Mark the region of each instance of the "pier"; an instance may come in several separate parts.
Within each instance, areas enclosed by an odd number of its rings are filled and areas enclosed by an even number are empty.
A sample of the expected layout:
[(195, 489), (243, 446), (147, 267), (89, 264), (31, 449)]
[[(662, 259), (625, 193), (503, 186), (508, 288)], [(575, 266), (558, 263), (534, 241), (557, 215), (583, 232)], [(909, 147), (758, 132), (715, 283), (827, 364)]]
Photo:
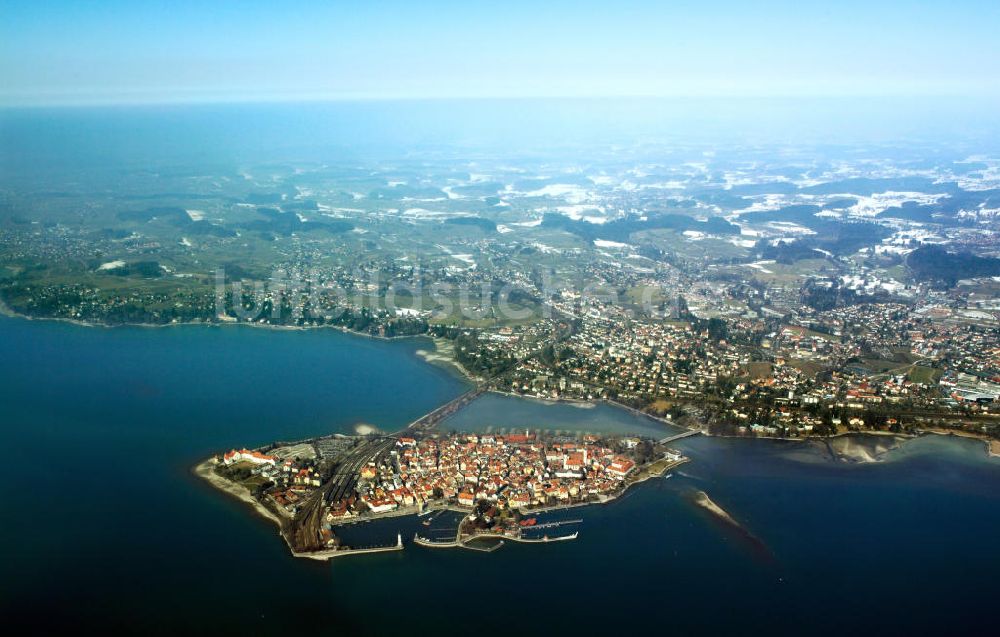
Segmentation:
[[(578, 539), (578, 532), (563, 536), (551, 537), (544, 535), (540, 538), (526, 538), (519, 535), (515, 536), (484, 533), (463, 538), (460, 529), (453, 540), (435, 541), (426, 538), (420, 537), (418, 533), (414, 534), (413, 542), (420, 546), (435, 548), (462, 548), (484, 552), (492, 552), (500, 548), (507, 541), (522, 543), (546, 543)], [(574, 524), (582, 522), (582, 520), (571, 520), (551, 522), (529, 528), (535, 529), (540, 528), (552, 528), (567, 524)], [(483, 539), (500, 540), (495, 544), (485, 548), (471, 545), (471, 542)]]
[(413, 540), (416, 545), (437, 548), (451, 548), (461, 546), (457, 540), (441, 541), (433, 541), (419, 536), (416, 532)]
[[(471, 550), (490, 553), (500, 548), (504, 545), (504, 540), (500, 538), (500, 541), (490, 546), (485, 547), (475, 546), (464, 542), (461, 547)], [(482, 538), (491, 539), (496, 539), (496, 537), (486, 536), (478, 536), (469, 539), (469, 541)]]
[(326, 560), (349, 555), (354, 555), (400, 551), (404, 549), (404, 545), (401, 538), (401, 534), (397, 533), (397, 542), (393, 545), (358, 548), (334, 549), (306, 552), (297, 552), (293, 551), (293, 555), (306, 558), (320, 560)]
[(525, 543), (545, 543), (561, 541), (574, 540), (578, 538), (578, 532), (575, 532), (569, 535), (554, 537), (550, 537), (546, 535), (541, 538), (524, 538), (520, 537), (516, 538), (512, 537), (508, 537), (505, 539), (510, 539), (511, 541)]
[(538, 524), (522, 528), (524, 530), (553, 528), (565, 525), (582, 523), (583, 519), (574, 519), (576, 520), (555, 521)]

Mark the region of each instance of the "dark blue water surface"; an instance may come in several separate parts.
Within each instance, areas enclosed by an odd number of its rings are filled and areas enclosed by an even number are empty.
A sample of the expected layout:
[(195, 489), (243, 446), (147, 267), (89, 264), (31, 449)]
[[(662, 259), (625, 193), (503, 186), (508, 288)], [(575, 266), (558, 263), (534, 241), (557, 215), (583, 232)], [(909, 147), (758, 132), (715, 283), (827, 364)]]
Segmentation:
[(483, 395), (467, 407), (442, 421), (438, 427), (443, 430), (486, 432), (500, 432), (532, 430), (544, 430), (551, 434), (578, 432), (599, 434), (604, 433), (628, 433), (660, 439), (684, 430), (638, 413), (604, 403), (557, 402), (490, 393)]
[[(93, 626), (111, 626), (149, 633), (184, 631), (255, 634), (322, 630), (324, 634), (449, 634), (508, 631), (542, 634), (981, 634), (992, 632), (991, 608), (999, 593), (1000, 463), (987, 458), (980, 443), (941, 438), (918, 439), (875, 465), (849, 465), (828, 461), (821, 452), (790, 443), (692, 438), (676, 443), (693, 459), (667, 480), (650, 480), (608, 506), (572, 510), (566, 517), (583, 518), (578, 541), (546, 545), (513, 545), (489, 554), (408, 546), (403, 552), (340, 559), (329, 564), (292, 559), (272, 524), (254, 517), (245, 506), (209, 489), (190, 474), (191, 465), (215, 450), (352, 429), (361, 420), (392, 430), (464, 391), (466, 384), (443, 369), (427, 365), (415, 353), (426, 341), (379, 342), (329, 331), (288, 332), (228, 327), (100, 329), (0, 318), (0, 419), (6, 452), (0, 471), (4, 500), (0, 602), (6, 621), (78, 630)], [(491, 397), (451, 424), (479, 415), (491, 425), (570, 428), (577, 413), (583, 430), (628, 429), (632, 415), (523, 402)], [(349, 530), (353, 543), (383, 542), (424, 528), (414, 518), (382, 521)], [(696, 491), (705, 491), (744, 527), (741, 531), (723, 523), (693, 503)]]

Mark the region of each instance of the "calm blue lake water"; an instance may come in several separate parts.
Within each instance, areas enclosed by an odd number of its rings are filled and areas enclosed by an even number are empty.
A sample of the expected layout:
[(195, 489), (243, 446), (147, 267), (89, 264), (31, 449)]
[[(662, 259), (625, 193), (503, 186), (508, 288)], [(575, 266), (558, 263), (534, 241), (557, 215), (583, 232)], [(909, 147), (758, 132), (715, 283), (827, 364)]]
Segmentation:
[(543, 430), (551, 433), (570, 432), (596, 433), (632, 433), (659, 439), (684, 430), (634, 412), (603, 403), (589, 404), (573, 402), (553, 402), (491, 393), (485, 394), (464, 409), (442, 421), (437, 428), (445, 430), (471, 431), (493, 433), (506, 431)]
[[(978, 634), (993, 632), (989, 610), (1000, 592), (996, 540), (1000, 535), (1000, 463), (987, 459), (979, 443), (938, 438), (920, 439), (875, 465), (839, 465), (798, 444), (693, 438), (677, 443), (693, 459), (669, 480), (649, 481), (608, 506), (581, 509), (580, 540), (544, 546), (508, 546), (489, 554), (410, 547), (400, 553), (341, 559), (329, 565), (292, 559), (272, 526), (190, 476), (190, 465), (215, 450), (350, 429), (361, 420), (392, 430), (465, 390), (465, 383), (444, 369), (425, 364), (416, 353), (427, 341), (379, 342), (328, 331), (282, 332), (243, 328), (102, 329), (0, 318), (0, 425), (8, 451), (0, 475), (6, 509), (0, 529), (0, 606), (7, 621), (76, 629), (100, 625), (153, 634), (181, 630), (270, 633), (320, 629), (343, 634), (453, 634), (506, 628), (555, 635), (605, 632), (823, 634)], [(588, 409), (489, 396), (449, 422), (450, 426), (581, 428), (596, 431), (661, 426), (606, 406)], [(419, 524), (411, 519), (382, 521), (352, 530), (358, 542), (410, 537)], [(692, 503), (691, 495), (703, 489), (745, 527), (749, 535), (733, 531)]]

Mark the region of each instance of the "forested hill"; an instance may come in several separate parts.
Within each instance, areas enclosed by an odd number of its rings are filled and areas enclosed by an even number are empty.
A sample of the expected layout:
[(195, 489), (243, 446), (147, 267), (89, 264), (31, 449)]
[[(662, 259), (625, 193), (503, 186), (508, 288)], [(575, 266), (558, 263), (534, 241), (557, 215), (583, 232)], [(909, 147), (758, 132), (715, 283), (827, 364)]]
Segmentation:
[(1000, 276), (1000, 258), (980, 257), (967, 252), (950, 252), (939, 246), (922, 246), (908, 255), (907, 264), (911, 272), (918, 280), (929, 281), (942, 281), (952, 286), (959, 280), (969, 278), (992, 276)]

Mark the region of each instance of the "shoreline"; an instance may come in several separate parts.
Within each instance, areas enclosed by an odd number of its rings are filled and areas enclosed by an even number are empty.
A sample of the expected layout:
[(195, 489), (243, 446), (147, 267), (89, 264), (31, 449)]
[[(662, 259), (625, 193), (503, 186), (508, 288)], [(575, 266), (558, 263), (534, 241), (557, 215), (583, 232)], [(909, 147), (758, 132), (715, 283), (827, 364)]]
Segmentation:
[(979, 440), (984, 444), (986, 453), (989, 458), (1000, 458), (1000, 440), (971, 432), (942, 429), (927, 429), (922, 431), (922, 435), (936, 435), (940, 436), (962, 438), (972, 440)]
[[(402, 550), (405, 546), (392, 546), (357, 549), (325, 549), (309, 552), (295, 551), (284, 534), (284, 526), (281, 518), (250, 495), (248, 490), (214, 473), (215, 459), (210, 457), (192, 468), (193, 473), (212, 486), (249, 505), (256, 513), (278, 525), (280, 535), (288, 547), (293, 557), (324, 561), (344, 555)], [(621, 490), (614, 493), (598, 496), (595, 500), (534, 507), (518, 507), (523, 515), (542, 515), (579, 508), (608, 505), (627, 496), (631, 489), (656, 478), (662, 478), (672, 470), (690, 461), (686, 456), (678, 460), (665, 462), (661, 469), (653, 469), (666, 458), (652, 462), (627, 479)], [(380, 514), (350, 518), (334, 524), (334, 528), (361, 523), (408, 517), (444, 511), (453, 511), (464, 515), (475, 510), (471, 507), (464, 507), (448, 502), (437, 502), (421, 510), (416, 507), (407, 507)], [(991, 452), (991, 441), (972, 435), (955, 435), (948, 432), (926, 431), (904, 436), (880, 432), (847, 432), (820, 438), (791, 438), (761, 437), (749, 438), (753, 440), (808, 442), (851, 436), (893, 437), (902, 439), (901, 444), (929, 435), (939, 435), (982, 440), (990, 457), (1000, 457)], [(741, 524), (725, 515), (721, 515), (712, 507), (696, 501), (699, 505), (753, 538)], [(736, 436), (713, 436), (719, 438), (744, 438)]]
[(329, 329), (350, 336), (386, 342), (426, 339), (433, 343), (433, 350), (420, 349), (414, 352), (423, 362), (457, 374), (459, 378), (472, 383), (482, 383), (483, 379), (472, 374), (454, 358), (450, 343), (443, 351), (440, 347), (441, 343), (447, 343), (447, 339), (426, 334), (419, 334), (392, 336), (381, 336), (353, 330), (342, 326), (328, 325), (308, 325), (298, 326), (278, 325), (233, 321), (220, 321), (204, 320), (166, 323), (128, 323), (112, 324), (60, 317), (37, 317), (18, 312), (9, 307), (0, 295), (0, 315), (13, 319), (32, 321), (62, 323), (87, 328), (111, 330), (121, 328), (159, 329), (189, 327), (241, 327), (282, 331), (304, 331)]
[(454, 355), (454, 345), (445, 338), (426, 335), (419, 335), (430, 339), (434, 346), (433, 351), (420, 349), (415, 352), (425, 363), (456, 373), (463, 380), (477, 384), (486, 380), (474, 375), (457, 360)]
[(209, 458), (192, 467), (192, 473), (203, 480), (216, 489), (231, 496), (235, 499), (251, 506), (258, 515), (275, 523), (278, 527), (280, 536), (287, 541), (283, 532), (283, 522), (280, 517), (257, 500), (253, 498), (249, 490), (226, 479), (216, 474), (214, 470), (215, 462), (214, 458)]
[[(920, 438), (929, 433), (939, 433), (946, 435), (951, 432), (936, 432), (924, 431), (916, 434), (875, 431), (846, 431), (826, 436), (810, 435), (793, 437), (787, 436), (777, 436), (712, 434), (707, 429), (684, 426), (665, 418), (638, 409), (611, 399), (603, 398), (597, 399), (549, 398), (519, 394), (511, 392), (490, 389), (487, 393), (550, 404), (560, 403), (595, 406), (604, 404), (627, 411), (637, 416), (646, 418), (664, 425), (684, 431), (698, 431), (703, 437), (725, 439), (782, 441), (789, 442), (821, 442), (852, 436), (895, 438), (903, 438), (903, 443)], [(957, 436), (983, 440), (989, 449), (991, 440), (974, 434), (961, 435), (956, 433)], [(995, 453), (990, 454), (1000, 458), (1000, 441), (994, 441)]]
[[(60, 322), (82, 327), (111, 329), (132, 327), (147, 328), (161, 328), (202, 326), (213, 327), (236, 326), (284, 331), (299, 331), (331, 329), (347, 335), (389, 342), (408, 339), (429, 339), (434, 345), (434, 351), (418, 350), (415, 354), (428, 364), (458, 372), (462, 379), (475, 383), (484, 380), (473, 375), (449, 353), (440, 349), (439, 345), (447, 340), (427, 334), (405, 335), (387, 337), (351, 330), (343, 326), (321, 325), (288, 326), (232, 321), (191, 321), (159, 324), (147, 323), (131, 323), (111, 324), (59, 317), (35, 317), (12, 310), (0, 294), (0, 315), (13, 319)], [(827, 436), (808, 435), (795, 437), (781, 436), (751, 436), (712, 434), (704, 429), (697, 429), (680, 425), (670, 420), (608, 398), (589, 399), (571, 398), (551, 398), (527, 395), (496, 389), (488, 389), (487, 393), (551, 404), (561, 403), (594, 406), (602, 403), (663, 424), (684, 430), (698, 430), (706, 437), (791, 441), (823, 441), (848, 436), (879, 436), (905, 438), (904, 442), (929, 434), (944, 435), (980, 440), (984, 443), (986, 455), (991, 458), (1000, 458), (1000, 440), (968, 432), (926, 429), (914, 434), (873, 431), (841, 432)]]
[(749, 436), (714, 434), (702, 430), (702, 435), (709, 438), (774, 441), (803, 443), (814, 442), (825, 442), (850, 437), (881, 438), (892, 438), (897, 439), (897, 446), (892, 450), (901, 448), (906, 444), (925, 437), (933, 435), (979, 441), (983, 443), (986, 456), (990, 459), (996, 458), (1000, 459), (1000, 440), (974, 433), (955, 430), (922, 429), (915, 433), (896, 433), (877, 431), (848, 431), (825, 436), (782, 437), (776, 436)]
[(826, 436), (813, 435), (796, 437), (768, 436), (753, 436), (718, 434), (713, 434), (706, 431), (702, 431), (702, 436), (715, 438), (726, 439), (763, 440), (795, 442), (822, 441), (854, 436), (865, 436), (889, 438), (902, 438), (908, 440), (913, 440), (922, 437), (923, 433), (912, 434), (904, 433), (897, 433), (877, 431), (850, 431), (840, 432)]
[(579, 398), (549, 398), (516, 393), (497, 389), (488, 389), (487, 393), (525, 400), (535, 401), (550, 404), (558, 404), (581, 405), (589, 407), (594, 407), (603, 404), (630, 412), (634, 415), (646, 418), (671, 427), (684, 431), (698, 430), (707, 435), (703, 430), (682, 426), (669, 419), (645, 412), (641, 410), (608, 398), (587, 399)]
[(259, 516), (274, 523), (278, 528), (278, 534), (285, 543), (293, 557), (309, 559), (317, 561), (327, 561), (333, 558), (342, 556), (403, 550), (403, 545), (398, 545), (352, 549), (327, 548), (314, 551), (298, 551), (292, 546), (284, 532), (284, 523), (288, 518), (284, 519), (253, 497), (247, 489), (217, 475), (214, 470), (215, 458), (209, 458), (192, 467), (192, 473), (203, 480), (210, 486), (249, 506)]
[(221, 321), (205, 319), (164, 323), (146, 323), (142, 322), (108, 323), (61, 317), (35, 316), (19, 312), (10, 307), (0, 295), (0, 314), (10, 318), (42, 322), (46, 321), (70, 324), (82, 327), (112, 329), (133, 327), (152, 329), (200, 326), (215, 327), (238, 326), (285, 331), (301, 331), (329, 329), (351, 335), (384, 341), (392, 341), (408, 339), (428, 338), (433, 341), (437, 339), (429, 334), (419, 334), (392, 336), (383, 336), (352, 330), (343, 326), (331, 325), (277, 325), (237, 321)]
[[(0, 295), (0, 315), (12, 318), (22, 318), (8, 306), (3, 299), (2, 295)], [(29, 317), (22, 317), (27, 318)]]
[[(193, 467), (191, 472), (216, 489), (248, 505), (260, 516), (275, 523), (279, 529), (279, 533), (293, 557), (324, 561), (345, 555), (403, 550), (406, 545), (353, 549), (323, 549), (308, 552), (298, 551), (293, 548), (284, 533), (283, 519), (253, 497), (247, 489), (214, 473), (215, 457), (204, 460)], [(629, 490), (655, 478), (662, 478), (671, 470), (688, 462), (689, 458), (668, 462), (657, 472), (648, 470), (663, 459), (652, 463), (638, 472), (632, 479), (628, 479), (620, 492), (599, 496), (597, 500), (537, 507), (518, 508), (526, 515), (540, 515), (577, 508), (608, 505), (626, 496)], [(473, 511), (475, 507), (464, 507), (448, 502), (440, 502), (421, 510), (415, 507), (407, 507), (369, 517), (360, 516), (342, 521), (332, 526), (336, 528), (361, 523), (414, 516), (442, 511), (451, 511), (465, 515)]]
[[(668, 462), (657, 473), (646, 470), (660, 461), (652, 463), (637, 474), (635, 479), (627, 482), (619, 492), (607, 495), (598, 496), (598, 500), (537, 507), (519, 507), (523, 515), (541, 515), (573, 509), (609, 505), (625, 497), (629, 490), (655, 478), (662, 478), (671, 470), (688, 462), (688, 457), (677, 461)], [(435, 548), (468, 548), (465, 543), (479, 539), (496, 539), (527, 543), (548, 543), (572, 538), (565, 537), (545, 539), (526, 539), (485, 534), (475, 535), (462, 539), (438, 542), (415, 536), (413, 542), (418, 545)], [(448, 503), (431, 506), (420, 513), (428, 514), (443, 511), (450, 511), (465, 514), (474, 511), (474, 507), (464, 507)], [(389, 512), (383, 516), (353, 520), (349, 523), (404, 517), (418, 514), (414, 511), (400, 512)]]

